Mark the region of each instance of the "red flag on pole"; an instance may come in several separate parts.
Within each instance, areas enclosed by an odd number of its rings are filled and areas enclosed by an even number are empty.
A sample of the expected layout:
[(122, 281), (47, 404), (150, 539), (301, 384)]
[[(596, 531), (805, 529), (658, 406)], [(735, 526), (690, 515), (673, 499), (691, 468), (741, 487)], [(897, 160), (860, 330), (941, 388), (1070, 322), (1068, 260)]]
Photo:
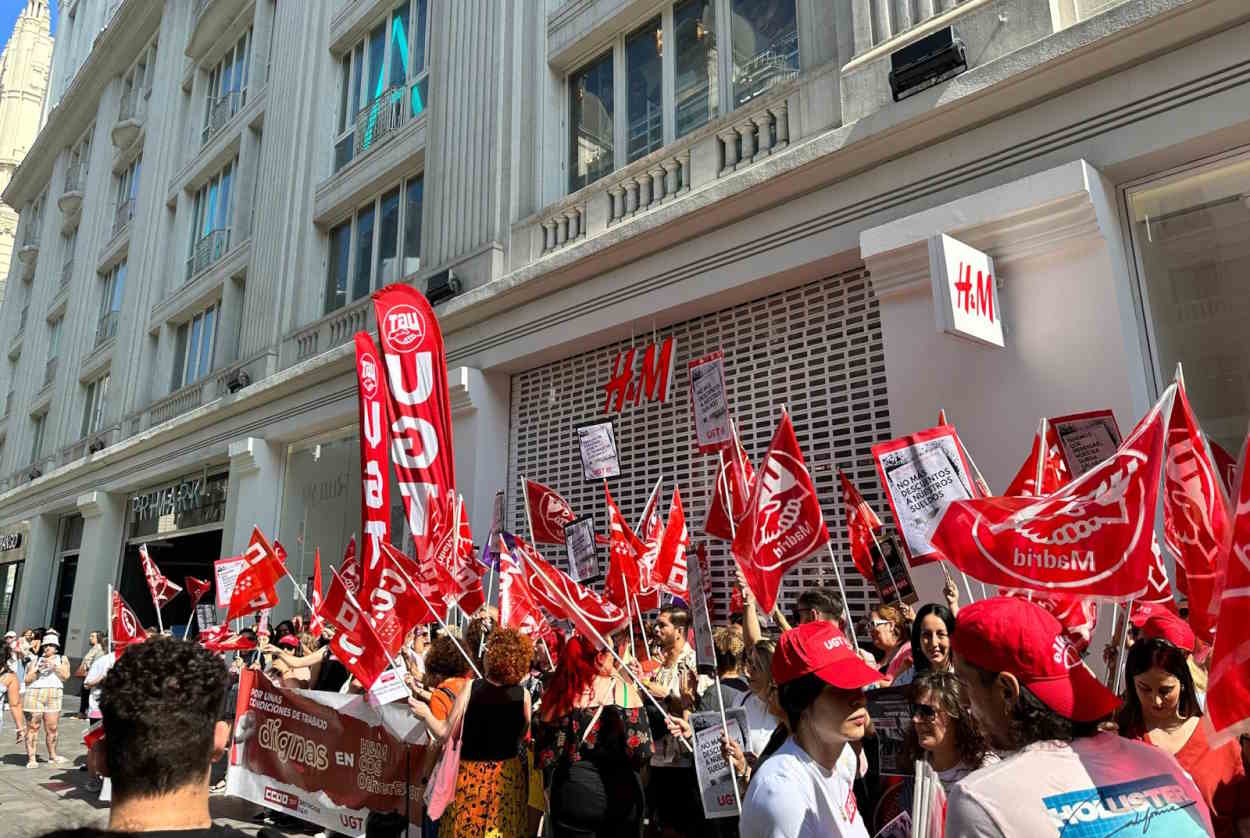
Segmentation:
[(350, 592), (355, 596), (360, 593), (362, 582), (362, 573), (360, 561), (356, 554), (356, 540), (354, 534), (348, 542), (341, 565), (338, 572)]
[(413, 534), (418, 556), (430, 546), (425, 505), (432, 492), (443, 498), (455, 488), (452, 428), (444, 343), (438, 323), (426, 298), (411, 285), (392, 284), (372, 294), (386, 374), (392, 459), (410, 530)]
[(1148, 607), (1152, 608), (1164, 608), (1174, 613), (1178, 613), (1172, 589), (1157, 537), (1152, 534), (1152, 552), (1155, 557), (1148, 574), (1146, 593), (1141, 596), (1133, 608), (1134, 617)]
[[(723, 457), (713, 486), (703, 529), (706, 535), (732, 543), (735, 527), (745, 514), (752, 490), (755, 475), (745, 451), (735, 437), (735, 450), (731, 450), (728, 457)], [(730, 509), (726, 508), (726, 494), (729, 499)]]
[(732, 546), (732, 552), (763, 612), (770, 613), (775, 605), (782, 577), (791, 567), (809, 556), (829, 540), (815, 488), (798, 445), (789, 415), (784, 413), (759, 469), (751, 499)]
[[(1208, 736), (1212, 747), (1216, 747), (1238, 735), (1250, 734), (1250, 638), (1250, 470), (1243, 467), (1236, 497), (1230, 542), (1222, 558), (1221, 564), (1224, 574), (1224, 583), (1218, 610), (1218, 622), (1212, 654), (1204, 724), (1210, 724)], [(1246, 451), (1250, 452), (1250, 436), (1246, 442)]]
[(286, 550), (279, 540), (274, 539), (272, 546), (275, 554), (279, 562), (284, 565), (287, 563), (288, 554)]
[(550, 564), (531, 546), (516, 536), (515, 556), (521, 560), (527, 584), (534, 600), (555, 617), (569, 619), (582, 634), (593, 639), (595, 630), (605, 638), (626, 625), (628, 618), (626, 612), (588, 588), (584, 587)]
[(182, 591), (181, 587), (172, 582), (161, 573), (149, 554), (147, 544), (139, 546), (139, 553), (144, 574), (154, 605), (158, 610), (178, 593)]
[(275, 584), (286, 574), (275, 552), (258, 527), (254, 527), (249, 545), (242, 557), (247, 564), (237, 578), (231, 596), (226, 621), (267, 608), (271, 608), (279, 602)]
[[(472, 559), (472, 544), (462, 499), (448, 495), (440, 499), (432, 497), (426, 502), (432, 518), (427, 527), (433, 538), (430, 556), (443, 572), (438, 578), (442, 589), (442, 599), (449, 605), (455, 604), (467, 614), (473, 614), (484, 604), (485, 600), (477, 565)], [(459, 526), (453, 525), (459, 511)]]
[(883, 529), (883, 523), (843, 472), (839, 468), (838, 473), (843, 492), (843, 505), (846, 515), (849, 542), (852, 559), (857, 569), (866, 580), (875, 584), (872, 549), (875, 541), (875, 535)]
[(609, 568), (605, 581), (604, 594), (609, 601), (625, 609), (631, 608), (629, 597), (637, 594), (641, 587), (641, 572), (637, 558), (646, 552), (646, 547), (633, 531), (629, 529), (605, 482), (605, 492), (609, 521)]
[(1208, 644), (1213, 640), (1220, 555), (1231, 533), (1232, 521), (1218, 472), (1208, 453), (1183, 385), (1178, 376), (1177, 390), (1168, 428), (1166, 461), (1164, 471), (1164, 540), (1176, 563), (1177, 588), (1189, 598), (1189, 622), (1197, 637)]
[(332, 653), (367, 690), (390, 665), (384, 645), (372, 627), (369, 618), (347, 589), (339, 575), (334, 572), (319, 617), (335, 629), (335, 633), (329, 645)]
[(133, 610), (123, 599), (118, 591), (114, 590), (112, 594), (111, 614), (112, 632), (112, 646), (117, 649), (124, 649), (127, 645), (144, 641), (147, 636)]
[[(1057, 433), (1049, 422), (1043, 418), (1034, 437), (1033, 444), (1028, 457), (1011, 482), (1004, 496), (1011, 497), (1027, 496), (1036, 497), (1045, 497), (1057, 491), (1071, 479)], [(1037, 486), (1039, 473), (1041, 477), (1041, 485)]]
[(362, 586), (367, 591), (375, 584), (381, 544), (390, 541), (390, 504), (388, 469), (390, 464), (386, 423), (388, 394), (387, 384), (373, 339), (368, 332), (360, 331), (354, 335), (360, 433), (362, 549)]
[(660, 541), (660, 546), (652, 571), (652, 578), (660, 588), (690, 603), (688, 561), (688, 551), (690, 539), (680, 498), (679, 489), (675, 486), (673, 494), (667, 523)]
[(1207, 438), (1208, 445), (1212, 455), (1214, 464), (1219, 474), (1227, 495), (1231, 498), (1234, 496), (1236, 488), (1236, 480), (1237, 462), (1228, 451), (1217, 443)]
[(414, 626), (436, 620), (415, 588), (418, 583), (411, 572), (414, 564), (388, 542), (383, 542), (376, 570), (376, 584), (369, 590), (369, 599), (364, 603), (371, 626), (389, 655), (394, 658), (402, 647), (407, 631)]
[(999, 595), (1026, 599), (1050, 612), (1060, 623), (1067, 638), (1082, 655), (1089, 645), (1097, 625), (1097, 602), (1087, 598), (1045, 594), (1020, 588), (999, 588)]
[(200, 580), (191, 576), (186, 576), (184, 580), (185, 588), (191, 600), (191, 607), (193, 612), (198, 603), (202, 598), (211, 588), (211, 582)]
[(534, 637), (549, 637), (553, 632), (528, 585), (522, 563), (510, 552), (502, 533), (499, 537), (499, 620), (502, 625)]
[(533, 542), (537, 544), (565, 544), (564, 525), (573, 521), (576, 517), (569, 504), (561, 495), (551, 488), (526, 478), (524, 484), (529, 517), (533, 531), (531, 535)]
[(1151, 544), (1158, 490), (1163, 464), (1167, 422), (1176, 388), (1169, 388), (1112, 456), (1047, 498), (982, 498), (950, 502), (940, 519), (931, 541), (946, 558), (967, 573), (988, 584), (1042, 590), (1050, 593), (1123, 599), (1139, 597), (1146, 592), (1148, 574), (1155, 560)]
[(324, 628), (324, 622), (318, 614), (323, 598), (322, 575), (320, 560), (320, 552), (318, 547), (315, 552), (311, 601), (312, 612), (310, 616), (309, 629), (314, 636), (320, 636)]

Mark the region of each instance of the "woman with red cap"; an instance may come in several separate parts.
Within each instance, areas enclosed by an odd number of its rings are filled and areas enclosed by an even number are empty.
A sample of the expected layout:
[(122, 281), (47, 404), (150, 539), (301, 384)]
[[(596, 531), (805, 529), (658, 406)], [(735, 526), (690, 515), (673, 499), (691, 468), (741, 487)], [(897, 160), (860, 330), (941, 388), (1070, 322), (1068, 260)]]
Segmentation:
[(1015, 597), (993, 597), (960, 609), (952, 642), (956, 672), (964, 682), (973, 713), (995, 749), (1004, 754), (1002, 761), (973, 772), (949, 789), (944, 832), (949, 836), (1167, 836), (1177, 838), (1211, 835), (1210, 815), (1202, 796), (1192, 780), (1168, 753), (1108, 732), (1099, 733), (1099, 725), (1119, 709), (1120, 702), (1088, 669), (1056, 618), (1040, 606)]
[(1188, 661), (1195, 645), (1195, 635), (1185, 622), (1168, 611), (1150, 617), (1141, 627), (1141, 635), (1127, 655), (1125, 703), (1117, 718), (1121, 735), (1149, 743), (1174, 756), (1193, 779), (1211, 811), (1214, 834), (1218, 838), (1230, 838), (1239, 834), (1239, 828), (1250, 830), (1250, 785), (1239, 745), (1233, 740), (1213, 749), (1208, 741)]
[(868, 833), (853, 790), (859, 759), (850, 745), (863, 739), (869, 723), (864, 688), (880, 680), (880, 674), (863, 662), (845, 636), (831, 622), (817, 621), (784, 632), (772, 659), (772, 671), (790, 736), (781, 747), (758, 767), (743, 800), (739, 828), (742, 838), (827, 838), (833, 836), (868, 838)]

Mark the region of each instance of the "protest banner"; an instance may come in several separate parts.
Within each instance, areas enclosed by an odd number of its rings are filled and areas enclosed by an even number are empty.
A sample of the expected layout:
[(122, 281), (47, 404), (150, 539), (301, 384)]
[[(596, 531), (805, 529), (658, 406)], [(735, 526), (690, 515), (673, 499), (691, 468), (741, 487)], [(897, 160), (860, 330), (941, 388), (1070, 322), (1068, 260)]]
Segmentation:
[(882, 536), (877, 538), (869, 550), (872, 557), (873, 580), (882, 603), (888, 603), (900, 601), (913, 605), (920, 599), (914, 587), (901, 545), (895, 536)]
[[(739, 815), (732, 769), (722, 754), (722, 719), (720, 713), (713, 711), (693, 713), (690, 717), (690, 723), (694, 733), (695, 745), (694, 752), (696, 773), (700, 790), (704, 816), (708, 819), (717, 819)], [(729, 738), (745, 749), (748, 728), (745, 708), (738, 707), (725, 710)]]
[(599, 564), (595, 534), (594, 519), (593, 515), (585, 515), (564, 525), (564, 543), (569, 564), (571, 579), (584, 585), (603, 577)]
[(725, 364), (724, 353), (719, 350), (711, 354), (689, 362), (688, 369), (691, 408), (694, 420), (696, 449), (703, 455), (731, 446), (733, 441), (725, 379)]
[(227, 794), (350, 836), (363, 835), (369, 811), (405, 814), (410, 823), (420, 824), (421, 802), (420, 774), (425, 748), (422, 726), (409, 713), (371, 708), (362, 696), (283, 689), (257, 672), (245, 669), (240, 675), (234, 734), (227, 773)]
[(940, 555), (929, 539), (939, 517), (949, 502), (973, 498), (971, 472), (953, 426), (943, 425), (873, 446), (872, 453), (881, 483), (903, 540), (905, 550), (913, 566), (937, 560)]
[(887, 687), (866, 691), (868, 710), (878, 737), (880, 774), (891, 776), (912, 776), (915, 767), (906, 752), (906, 738), (912, 724), (912, 712), (907, 687)]
[(588, 481), (596, 481), (619, 476), (621, 472), (612, 421), (586, 422), (576, 427), (584, 477)]
[(710, 614), (703, 579), (702, 569), (699, 561), (688, 562), (690, 601), (692, 613), (697, 668), (700, 673), (712, 675), (716, 673), (716, 659)]
[(216, 585), (215, 597), (217, 608), (228, 608), (238, 575), (248, 566), (246, 561), (241, 555), (215, 561), (214, 566)]
[(1122, 442), (1122, 437), (1113, 413), (1109, 408), (1050, 418), (1047, 423), (1056, 431), (1070, 478), (1076, 478), (1116, 453)]

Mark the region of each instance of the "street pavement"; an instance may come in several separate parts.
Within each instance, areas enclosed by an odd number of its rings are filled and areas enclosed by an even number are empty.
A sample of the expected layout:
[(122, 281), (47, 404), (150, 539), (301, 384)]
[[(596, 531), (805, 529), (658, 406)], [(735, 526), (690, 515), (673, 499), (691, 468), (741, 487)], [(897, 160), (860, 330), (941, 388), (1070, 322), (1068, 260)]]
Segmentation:
[[(6, 709), (0, 734), (0, 834), (12, 838), (34, 838), (52, 830), (86, 826), (107, 827), (108, 804), (98, 801), (98, 794), (87, 791), (86, 752), (82, 738), (88, 722), (68, 716), (80, 705), (78, 696), (66, 695), (59, 728), (59, 753), (72, 762), (62, 766), (48, 764), (42, 729), (39, 735), (39, 768), (27, 769), (25, 747), (16, 744), (13, 722)], [(262, 810), (247, 802), (215, 793), (210, 803), (214, 821), (236, 827), (253, 836), (264, 824), (252, 819)], [(296, 835), (313, 833), (318, 829), (310, 826), (305, 830), (277, 827), (279, 834)], [(213, 780), (224, 778), (224, 758), (214, 769)]]

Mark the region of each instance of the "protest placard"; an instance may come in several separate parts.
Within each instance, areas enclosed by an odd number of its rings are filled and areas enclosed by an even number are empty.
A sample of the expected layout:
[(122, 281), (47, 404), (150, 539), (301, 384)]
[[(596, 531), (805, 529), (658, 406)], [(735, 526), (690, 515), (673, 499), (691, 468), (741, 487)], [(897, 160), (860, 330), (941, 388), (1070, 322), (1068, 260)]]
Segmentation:
[(613, 428), (612, 421), (587, 422), (576, 427), (584, 476), (587, 481), (596, 481), (621, 475), (620, 466)]
[(696, 664), (698, 671), (705, 674), (714, 674), (716, 670), (716, 659), (709, 608), (703, 583), (703, 574), (699, 561), (688, 561), (688, 580), (691, 602), (693, 625), (695, 640)]
[(720, 350), (690, 362), (688, 368), (690, 399), (694, 420), (696, 447), (700, 453), (712, 453), (731, 444), (732, 439), (727, 392), (725, 382), (724, 353)]
[(880, 774), (891, 776), (912, 776), (915, 767), (906, 752), (906, 736), (912, 725), (910, 700), (905, 687), (888, 687), (870, 690), (866, 693), (870, 718), (872, 718), (878, 741)]
[[(721, 716), (719, 712), (710, 711), (694, 713), (689, 717), (694, 733), (695, 744), (694, 751), (696, 773), (700, 789), (704, 814), (709, 819), (731, 817), (739, 814), (733, 786), (734, 781), (732, 769), (723, 756), (721, 743), (722, 731)], [(729, 737), (745, 749), (747, 725), (745, 708), (738, 707), (725, 710)]]
[(1105, 409), (1052, 418), (1048, 420), (1059, 438), (1063, 456), (1072, 479), (1078, 478), (1087, 471), (1114, 454), (1123, 440), (1112, 410)]
[(206, 628), (216, 625), (217, 614), (215, 605), (211, 603), (199, 603), (196, 607), (196, 621), (198, 630), (202, 632)]
[(570, 568), (569, 575), (574, 581), (584, 584), (602, 577), (595, 537), (594, 519), (592, 515), (585, 515), (564, 525), (565, 546)]
[(214, 561), (214, 569), (216, 584), (216, 607), (221, 608), (229, 608), (231, 596), (237, 579), (246, 566), (246, 560), (240, 556)]
[(396, 661), (395, 665), (383, 672), (374, 683), (367, 693), (367, 700), (373, 706), (381, 706), (402, 699), (406, 699), (410, 693), (403, 679), (407, 673), (406, 669), (402, 663)]
[(905, 560), (903, 551), (896, 536), (882, 536), (877, 537), (870, 550), (873, 560), (874, 581), (882, 603), (890, 603), (900, 601), (910, 604), (916, 603), (919, 599), (910, 576), (910, 571)]
[(953, 426), (945, 425), (872, 446), (872, 451), (879, 477), (899, 530), (909, 559), (913, 565), (937, 560), (940, 556), (929, 540), (941, 514), (951, 501), (972, 498), (970, 471)]

